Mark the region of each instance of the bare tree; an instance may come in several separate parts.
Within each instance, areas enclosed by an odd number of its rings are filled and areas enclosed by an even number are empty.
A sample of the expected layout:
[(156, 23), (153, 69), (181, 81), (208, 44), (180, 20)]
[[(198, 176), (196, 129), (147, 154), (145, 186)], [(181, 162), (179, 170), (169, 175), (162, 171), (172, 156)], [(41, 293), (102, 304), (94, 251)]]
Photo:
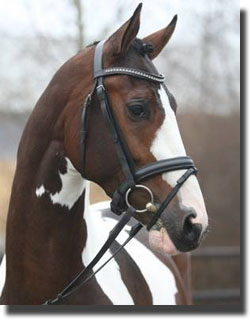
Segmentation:
[(77, 17), (76, 17), (77, 35), (77, 49), (80, 50), (84, 47), (84, 39), (85, 39), (84, 35), (84, 31), (83, 14), (83, 6), (81, 0), (72, 0), (73, 5), (75, 9)]

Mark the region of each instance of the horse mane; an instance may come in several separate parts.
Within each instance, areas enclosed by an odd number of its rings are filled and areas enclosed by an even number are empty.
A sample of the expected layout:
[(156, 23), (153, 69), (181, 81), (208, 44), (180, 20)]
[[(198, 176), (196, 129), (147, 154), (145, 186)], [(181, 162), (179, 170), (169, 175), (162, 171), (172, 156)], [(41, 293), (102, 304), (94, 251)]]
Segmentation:
[[(132, 44), (132, 47), (135, 48), (138, 53), (143, 56), (146, 54), (151, 53), (154, 49), (153, 45), (149, 43), (144, 42), (140, 39), (136, 38)], [(93, 43), (89, 44), (86, 46), (87, 48), (90, 47), (95, 46), (101, 41), (94, 41)]]
[(154, 49), (153, 45), (149, 43), (144, 42), (140, 39), (136, 38), (134, 42), (132, 44), (133, 47), (137, 50), (140, 55), (144, 56), (146, 54), (151, 53)]

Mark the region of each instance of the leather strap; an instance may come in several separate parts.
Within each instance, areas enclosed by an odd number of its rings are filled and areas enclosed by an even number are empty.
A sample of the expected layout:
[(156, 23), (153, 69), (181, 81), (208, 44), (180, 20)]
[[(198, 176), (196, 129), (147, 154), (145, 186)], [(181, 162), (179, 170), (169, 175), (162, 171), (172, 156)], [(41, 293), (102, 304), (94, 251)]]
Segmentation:
[(136, 171), (136, 181), (139, 182), (143, 181), (154, 175), (178, 170), (187, 169), (194, 167), (194, 165), (193, 161), (190, 157), (186, 156), (181, 156), (183, 157), (178, 157), (167, 159), (162, 160), (152, 163), (140, 168)]
[(175, 186), (168, 195), (167, 197), (161, 205), (160, 207), (154, 215), (153, 217), (147, 226), (147, 230), (150, 230), (154, 225), (160, 217), (163, 212), (167, 207), (170, 202), (174, 197), (177, 193), (183, 184), (191, 175), (196, 173), (196, 169), (194, 168), (190, 168), (178, 179)]
[(103, 69), (102, 68), (102, 52), (104, 41), (98, 43), (95, 52), (94, 69), (94, 78), (96, 78), (97, 83), (96, 88), (96, 92), (100, 105), (101, 111), (107, 126), (109, 129), (112, 137), (115, 144), (120, 163), (121, 164), (124, 175), (129, 182), (131, 186), (135, 185), (135, 180), (134, 175), (135, 169), (134, 162), (129, 151), (124, 139), (121, 131), (114, 114), (110, 105), (103, 81), (103, 77), (98, 75), (102, 73)]
[[(155, 175), (159, 174), (173, 171), (186, 169), (193, 168), (196, 174), (197, 170), (194, 166), (193, 160), (187, 156), (183, 156), (169, 159), (162, 160), (152, 163), (140, 168), (135, 171), (135, 180), (136, 184), (139, 184), (145, 180), (154, 176)], [(131, 187), (129, 180), (125, 179), (116, 190), (113, 195), (111, 203), (111, 210), (115, 213), (119, 215), (127, 209), (127, 206), (125, 202), (125, 195), (128, 189), (132, 188)]]
[(81, 117), (81, 121), (80, 138), (80, 156), (81, 162), (80, 160), (81, 166), (81, 172), (85, 179), (87, 179), (84, 166), (86, 158), (85, 152), (86, 152), (87, 131), (87, 120), (88, 110), (90, 105), (91, 99), (91, 95), (89, 94), (86, 98), (83, 107), (83, 109)]
[(111, 258), (107, 261), (97, 270), (93, 273), (92, 269), (99, 261), (107, 251), (115, 240), (121, 231), (124, 227), (129, 221), (135, 211), (134, 207), (130, 207), (124, 214), (112, 230), (108, 238), (104, 244), (96, 255), (86, 268), (85, 268), (73, 279), (71, 283), (67, 286), (59, 293), (55, 299), (51, 300), (47, 300), (43, 305), (50, 305), (55, 304), (64, 299), (68, 297), (85, 283), (89, 280), (109, 262), (139, 231), (143, 227), (140, 223), (135, 225), (131, 230), (130, 234), (128, 238), (124, 243), (121, 248), (114, 253)]
[(148, 73), (148, 72), (131, 68), (113, 67), (115, 68), (109, 68), (101, 70), (95, 73), (95, 76), (98, 77), (102, 76), (102, 77), (118, 75), (126, 75), (133, 76), (133, 77), (149, 81), (159, 83), (163, 83), (165, 78), (163, 75), (159, 74)]
[(104, 39), (103, 41), (101, 41), (96, 45), (94, 57), (93, 75), (94, 79), (98, 78), (103, 71), (102, 60), (103, 52), (103, 48), (105, 41)]
[(131, 186), (135, 185), (135, 179), (134, 174), (135, 170), (134, 163), (129, 152), (121, 133), (118, 126), (113, 113), (107, 100), (108, 98), (105, 92), (105, 89), (98, 79), (97, 89), (96, 89), (103, 117), (110, 132), (114, 142), (119, 160), (123, 171), (124, 175), (128, 181), (129, 185)]

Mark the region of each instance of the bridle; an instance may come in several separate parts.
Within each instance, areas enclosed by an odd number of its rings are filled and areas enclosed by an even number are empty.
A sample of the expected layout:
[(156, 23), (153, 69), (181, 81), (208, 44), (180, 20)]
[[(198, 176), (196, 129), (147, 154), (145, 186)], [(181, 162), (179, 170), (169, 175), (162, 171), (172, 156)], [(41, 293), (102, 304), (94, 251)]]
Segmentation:
[[(137, 188), (143, 188), (149, 193), (152, 205), (150, 209), (154, 212), (157, 211), (147, 227), (148, 231), (152, 227), (166, 207), (166, 199), (158, 210), (153, 203), (153, 194), (147, 187), (141, 185), (142, 182), (155, 175), (172, 171), (187, 169), (186, 173), (182, 176), (178, 184), (179, 187), (190, 175), (197, 172), (193, 162), (189, 157), (185, 156), (162, 160), (151, 163), (141, 168), (137, 169), (128, 148), (108, 98), (108, 95), (104, 83), (104, 78), (108, 76), (121, 75), (126, 75), (137, 78), (156, 83), (163, 84), (164, 80), (164, 76), (160, 74), (154, 74), (139, 70), (130, 68), (116, 67), (103, 69), (102, 65), (103, 47), (105, 40), (98, 43), (95, 50), (94, 63), (94, 75), (95, 83), (94, 88), (86, 100), (82, 120), (82, 127), (84, 135), (81, 142), (82, 154), (82, 163), (84, 168), (85, 158), (85, 149), (87, 133), (87, 115), (88, 109), (91, 104), (91, 96), (96, 93), (100, 106), (103, 117), (108, 127), (114, 142), (119, 160), (125, 177), (125, 179), (116, 190), (112, 197), (111, 206), (111, 210), (118, 215), (122, 214), (130, 206), (129, 201), (129, 193)], [(136, 212), (145, 212), (149, 210), (145, 209), (141, 210), (137, 209)]]
[[(103, 49), (104, 41), (98, 43), (95, 49), (94, 62), (94, 85), (91, 92), (88, 95), (85, 100), (81, 120), (81, 129), (80, 133), (81, 151), (82, 174), (86, 179), (87, 177), (84, 167), (86, 150), (85, 149), (87, 137), (87, 126), (88, 112), (92, 102), (92, 96), (96, 94), (104, 120), (110, 131), (125, 178), (125, 179), (118, 187), (113, 194), (111, 204), (111, 210), (115, 213), (119, 215), (123, 214), (121, 219), (110, 233), (110, 235), (100, 250), (87, 267), (83, 269), (71, 283), (53, 300), (48, 300), (43, 304), (55, 304), (73, 293), (81, 286), (89, 280), (107, 264), (139, 231), (143, 226), (139, 223), (132, 228), (128, 238), (112, 256), (94, 272), (92, 270), (112, 244), (125, 225), (136, 212), (152, 212), (153, 216), (146, 228), (150, 230), (155, 224), (183, 184), (192, 174), (196, 174), (197, 171), (191, 158), (186, 156), (171, 158), (154, 162), (137, 169), (133, 160), (132, 156), (124, 139), (122, 133), (111, 106), (104, 83), (104, 78), (109, 76), (120, 75), (125, 75), (160, 84), (164, 83), (164, 76), (160, 74), (155, 74), (136, 69), (121, 67), (116, 67), (103, 69), (102, 65)], [(175, 186), (158, 208), (154, 202), (154, 197), (152, 191), (142, 183), (144, 181), (156, 175), (163, 173), (186, 169), (185, 173), (177, 180)], [(129, 201), (129, 194), (136, 189), (142, 189), (148, 192), (150, 200), (143, 209), (137, 209), (132, 206)]]

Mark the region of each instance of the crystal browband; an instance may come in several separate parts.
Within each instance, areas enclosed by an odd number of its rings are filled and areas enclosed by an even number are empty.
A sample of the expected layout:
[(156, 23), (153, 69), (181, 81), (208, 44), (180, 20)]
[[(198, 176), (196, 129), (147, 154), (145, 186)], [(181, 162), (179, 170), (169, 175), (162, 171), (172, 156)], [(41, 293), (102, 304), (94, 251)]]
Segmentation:
[(164, 75), (160, 74), (156, 74), (148, 73), (147, 72), (134, 69), (130, 68), (118, 67), (112, 67), (114, 68), (109, 68), (101, 70), (101, 72), (97, 72), (95, 75), (95, 78), (102, 76), (117, 75), (131, 75), (138, 78), (144, 79), (155, 82), (162, 83), (163, 83), (165, 78)]

